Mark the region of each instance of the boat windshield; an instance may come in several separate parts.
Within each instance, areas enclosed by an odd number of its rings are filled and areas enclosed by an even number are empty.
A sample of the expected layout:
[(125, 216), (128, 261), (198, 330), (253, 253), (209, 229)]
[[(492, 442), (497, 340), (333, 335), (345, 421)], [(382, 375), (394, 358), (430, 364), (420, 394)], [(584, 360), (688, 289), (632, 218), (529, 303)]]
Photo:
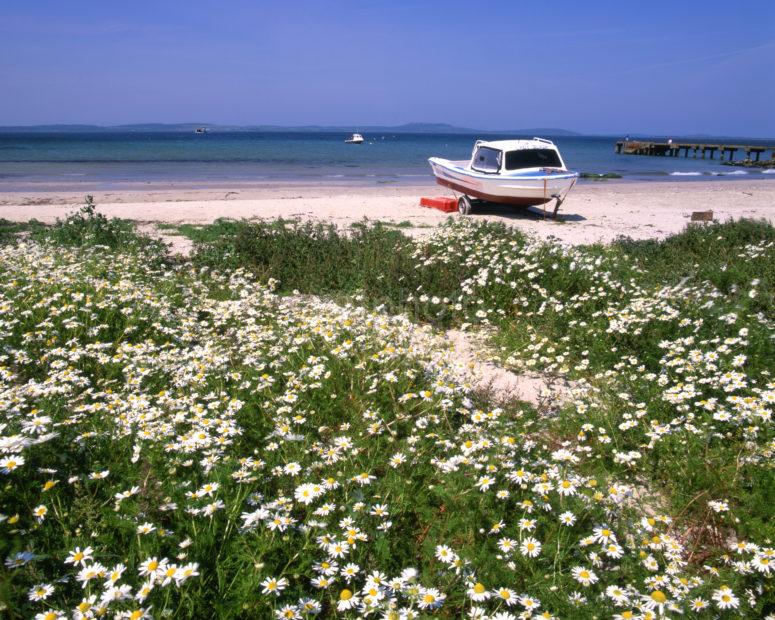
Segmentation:
[(499, 171), (501, 163), (502, 152), (500, 150), (487, 147), (478, 147), (472, 159), (471, 168), (478, 171), (491, 173), (495, 173)]
[(540, 167), (562, 167), (562, 163), (556, 150), (552, 149), (538, 148), (532, 149), (524, 149), (512, 151), (506, 153), (506, 169), (511, 170)]

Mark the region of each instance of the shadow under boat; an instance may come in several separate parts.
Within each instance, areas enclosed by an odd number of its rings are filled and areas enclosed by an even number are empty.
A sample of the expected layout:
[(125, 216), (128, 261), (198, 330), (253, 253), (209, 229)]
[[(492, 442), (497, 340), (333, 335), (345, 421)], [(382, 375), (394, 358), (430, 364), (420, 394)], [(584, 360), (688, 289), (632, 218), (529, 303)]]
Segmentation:
[[(536, 221), (545, 219), (552, 219), (552, 209), (543, 210), (541, 206), (526, 206), (522, 207), (479, 200), (473, 203), (472, 215), (492, 215), (514, 220), (532, 220)], [(580, 214), (559, 212), (557, 215), (557, 221), (573, 222), (586, 220), (586, 218)]]

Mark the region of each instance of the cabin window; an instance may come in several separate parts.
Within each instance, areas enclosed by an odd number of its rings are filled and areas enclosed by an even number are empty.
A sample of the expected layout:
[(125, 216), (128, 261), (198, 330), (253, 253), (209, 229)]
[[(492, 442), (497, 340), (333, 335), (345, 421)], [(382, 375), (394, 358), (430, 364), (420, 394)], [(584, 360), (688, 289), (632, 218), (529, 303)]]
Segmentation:
[(487, 147), (479, 147), (475, 152), (471, 166), (475, 170), (483, 172), (494, 173), (498, 172), (500, 168), (502, 152), (499, 150)]
[(506, 169), (511, 170), (540, 167), (562, 167), (562, 163), (556, 150), (539, 148), (537, 149), (524, 149), (511, 151), (506, 154)]

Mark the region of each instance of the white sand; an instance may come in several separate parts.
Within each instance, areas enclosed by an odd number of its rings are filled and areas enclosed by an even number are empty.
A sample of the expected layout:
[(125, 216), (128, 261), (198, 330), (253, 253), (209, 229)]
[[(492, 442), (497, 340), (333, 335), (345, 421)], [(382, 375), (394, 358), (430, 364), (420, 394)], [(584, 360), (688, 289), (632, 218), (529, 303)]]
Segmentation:
[[(722, 221), (731, 218), (763, 218), (775, 223), (775, 180), (715, 181), (634, 183), (592, 182), (578, 185), (563, 204), (558, 221), (543, 218), (540, 208), (521, 210), (506, 206), (490, 205), (476, 211), (472, 217), (504, 222), (543, 237), (553, 236), (570, 243), (606, 242), (623, 235), (635, 238), (658, 238), (683, 230), (693, 211), (713, 210), (715, 218)], [(143, 230), (154, 230), (148, 223), (208, 223), (220, 217), (237, 218), (296, 218), (328, 221), (344, 226), (363, 219), (411, 223), (408, 234), (421, 235), (450, 215), (419, 206), (420, 196), (450, 195), (449, 191), (429, 183), (421, 186), (399, 187), (286, 186), (197, 190), (178, 188), (93, 192), (100, 211), (106, 215), (134, 220), (144, 225)], [(0, 218), (22, 222), (33, 218), (50, 223), (74, 210), (83, 201), (83, 193), (30, 191), (0, 193)]]

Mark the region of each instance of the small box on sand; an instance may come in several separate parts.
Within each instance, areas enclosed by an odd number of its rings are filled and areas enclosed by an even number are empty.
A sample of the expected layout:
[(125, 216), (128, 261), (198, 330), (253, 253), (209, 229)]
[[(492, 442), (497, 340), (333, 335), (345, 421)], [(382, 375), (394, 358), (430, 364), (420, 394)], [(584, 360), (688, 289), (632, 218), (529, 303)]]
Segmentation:
[(708, 222), (713, 221), (713, 213), (712, 209), (707, 211), (698, 211), (692, 212), (691, 217), (691, 222)]
[(449, 213), (457, 210), (457, 200), (453, 197), (445, 197), (422, 197), (420, 201), (420, 205), (425, 207), (434, 208)]

